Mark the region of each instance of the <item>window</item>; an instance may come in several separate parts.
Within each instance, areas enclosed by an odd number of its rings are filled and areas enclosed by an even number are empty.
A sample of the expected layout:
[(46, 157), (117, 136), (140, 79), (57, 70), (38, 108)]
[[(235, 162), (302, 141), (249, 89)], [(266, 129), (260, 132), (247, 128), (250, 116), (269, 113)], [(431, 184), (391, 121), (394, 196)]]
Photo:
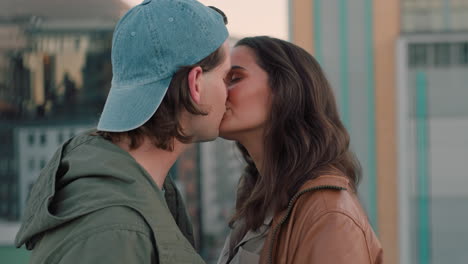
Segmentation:
[(0, 174), (3, 174), (8, 172), (8, 160), (4, 159), (0, 159)]
[(459, 55), (459, 64), (466, 66), (468, 66), (468, 43), (461, 43), (458, 45)]
[(45, 133), (42, 133), (40, 137), (40, 142), (42, 146), (46, 144), (47, 140), (47, 137)]
[(9, 143), (9, 139), (8, 141), (9, 138), (7, 133), (0, 133), (0, 145), (5, 145)]
[(28, 135), (28, 142), (30, 146), (33, 146), (35, 141), (35, 135), (32, 133)]
[(43, 169), (45, 167), (46, 163), (46, 161), (45, 160), (41, 160), (40, 163), (40, 169)]
[(427, 59), (428, 55), (427, 46), (426, 44), (410, 44), (409, 49), (409, 66), (412, 67), (417, 67), (426, 66), (428, 63)]
[(448, 43), (436, 43), (434, 47), (435, 54), (434, 55), (434, 65), (437, 67), (446, 67), (450, 65), (450, 58), (451, 54), (450, 49), (450, 44)]
[(7, 200), (8, 194), (8, 184), (3, 183), (3, 188), (2, 186), (0, 196), (3, 201)]

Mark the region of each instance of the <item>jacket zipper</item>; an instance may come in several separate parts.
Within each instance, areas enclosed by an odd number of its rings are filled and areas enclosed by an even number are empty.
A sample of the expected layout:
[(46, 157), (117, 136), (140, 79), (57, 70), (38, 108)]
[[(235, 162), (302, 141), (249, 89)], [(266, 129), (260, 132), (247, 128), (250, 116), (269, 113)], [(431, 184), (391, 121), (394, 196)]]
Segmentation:
[(294, 205), (294, 204), (300, 196), (308, 192), (309, 192), (326, 189), (341, 190), (347, 190), (346, 188), (337, 186), (329, 185), (321, 185), (323, 186), (318, 186), (306, 189), (301, 191), (295, 195), (293, 197), (290, 201), (288, 205), (286, 214), (281, 220), (278, 225), (274, 228), (272, 238), (271, 244), (269, 245), (268, 258), (268, 264), (272, 264), (272, 257), (274, 241), (276, 236), (276, 234), (280, 228), (287, 220), (288, 219)]

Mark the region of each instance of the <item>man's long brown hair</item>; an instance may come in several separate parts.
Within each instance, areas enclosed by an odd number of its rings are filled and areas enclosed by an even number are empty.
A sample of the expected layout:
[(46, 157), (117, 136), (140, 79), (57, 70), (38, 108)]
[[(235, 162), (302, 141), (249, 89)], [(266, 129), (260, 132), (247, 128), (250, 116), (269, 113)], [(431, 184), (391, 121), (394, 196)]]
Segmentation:
[(234, 253), (233, 248), (242, 238), (248, 230), (256, 230), (262, 225), (267, 213), (270, 209), (274, 215), (287, 208), (288, 202), (306, 181), (327, 173), (337, 174), (349, 178), (355, 190), (360, 176), (360, 165), (349, 148), (350, 137), (340, 118), (332, 89), (319, 64), (313, 57), (303, 49), (291, 43), (281, 40), (264, 36), (241, 39), (236, 45), (250, 48), (256, 56), (256, 62), (268, 75), (268, 80), (272, 95), (272, 102), (264, 138), (264, 167), (260, 175), (249, 153), (241, 144), (237, 144), (247, 164), (239, 183), (238, 193), (235, 213), (230, 222), (231, 227), (238, 223), (242, 225), (241, 232), (235, 234), (231, 237), (230, 250), (231, 258)]

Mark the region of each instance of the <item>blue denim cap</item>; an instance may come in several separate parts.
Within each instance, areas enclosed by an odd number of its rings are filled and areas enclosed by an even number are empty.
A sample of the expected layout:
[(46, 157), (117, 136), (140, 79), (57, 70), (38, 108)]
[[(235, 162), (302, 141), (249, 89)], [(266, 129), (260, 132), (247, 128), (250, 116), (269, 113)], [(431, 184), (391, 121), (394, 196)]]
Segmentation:
[(119, 20), (114, 32), (112, 47), (112, 56), (113, 76), (111, 88), (98, 124), (97, 129), (102, 131), (119, 132), (129, 131), (139, 127), (148, 121), (155, 113), (165, 95), (173, 76), (180, 67), (197, 63), (218, 49), (229, 36), (221, 14), (195, 0), (146, 0), (129, 11)]

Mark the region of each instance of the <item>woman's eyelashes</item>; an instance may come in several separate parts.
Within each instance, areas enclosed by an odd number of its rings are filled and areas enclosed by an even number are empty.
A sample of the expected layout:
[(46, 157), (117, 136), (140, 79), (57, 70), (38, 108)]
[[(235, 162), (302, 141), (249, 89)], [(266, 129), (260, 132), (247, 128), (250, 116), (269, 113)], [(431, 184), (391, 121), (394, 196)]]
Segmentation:
[(242, 79), (240, 74), (234, 72), (230, 72), (226, 77), (225, 79), (225, 83), (229, 86), (232, 85), (236, 83)]

